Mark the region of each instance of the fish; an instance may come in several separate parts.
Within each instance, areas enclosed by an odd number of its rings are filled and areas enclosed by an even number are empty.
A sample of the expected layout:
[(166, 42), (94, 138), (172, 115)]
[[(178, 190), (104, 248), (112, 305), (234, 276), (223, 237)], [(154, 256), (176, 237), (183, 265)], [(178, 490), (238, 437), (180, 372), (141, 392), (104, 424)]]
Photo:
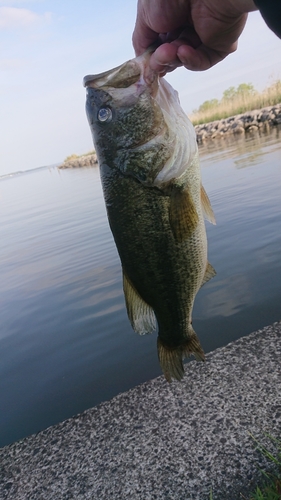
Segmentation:
[(141, 55), (111, 70), (83, 78), (87, 93), (86, 102), (86, 112), (98, 159), (105, 203), (110, 227), (118, 250), (123, 272), (123, 287), (127, 312), (133, 330), (141, 335), (158, 330), (157, 346), (160, 365), (167, 381), (180, 380), (184, 377), (183, 359), (193, 354), (198, 361), (204, 361), (205, 357), (203, 349), (192, 325), (192, 311), (195, 298), (201, 286), (217, 274), (207, 259), (207, 240), (204, 218), (215, 224), (215, 217), (207, 194), (202, 185), (196, 135), (193, 126), (181, 107), (178, 94), (165, 79), (149, 68), (150, 50)]

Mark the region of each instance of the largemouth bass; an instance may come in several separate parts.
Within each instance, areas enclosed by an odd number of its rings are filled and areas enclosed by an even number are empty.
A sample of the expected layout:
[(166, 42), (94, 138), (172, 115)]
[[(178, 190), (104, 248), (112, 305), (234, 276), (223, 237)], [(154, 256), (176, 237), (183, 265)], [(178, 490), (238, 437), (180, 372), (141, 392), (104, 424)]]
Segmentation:
[(165, 80), (149, 69), (149, 52), (105, 73), (84, 77), (84, 84), (87, 88), (86, 110), (98, 158), (104, 195), (109, 222), (121, 260), (123, 271), (123, 285), (128, 316), (134, 330), (140, 334), (150, 333), (158, 327), (158, 356), (165, 378), (170, 382), (172, 378), (180, 380), (184, 375), (183, 358), (193, 354), (197, 360), (204, 360), (204, 353), (192, 325), (192, 310), (196, 294), (202, 285), (216, 274), (207, 260), (207, 241), (203, 213), (211, 222), (215, 223), (214, 215), (207, 195), (202, 186), (196, 139), (194, 128), (180, 106), (177, 93)]

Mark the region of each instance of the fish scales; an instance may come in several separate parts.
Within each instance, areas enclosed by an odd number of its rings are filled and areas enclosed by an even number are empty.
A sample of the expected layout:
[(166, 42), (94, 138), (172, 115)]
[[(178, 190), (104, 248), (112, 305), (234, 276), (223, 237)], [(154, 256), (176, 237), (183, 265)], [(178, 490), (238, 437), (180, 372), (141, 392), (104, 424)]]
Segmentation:
[[(157, 189), (148, 189), (136, 181), (134, 186), (127, 178), (118, 175), (114, 182), (112, 178), (106, 195), (110, 225), (118, 248), (123, 268), (129, 279), (145, 302), (149, 304), (155, 312), (161, 336), (167, 345), (172, 347), (178, 345), (185, 331), (190, 312), (187, 307), (186, 298), (186, 292), (195, 293), (200, 286), (203, 278), (198, 272), (200, 268), (199, 258), (196, 262), (196, 247), (192, 239), (181, 241), (176, 240), (171, 229), (169, 213), (170, 209), (170, 197), (164, 195)], [(174, 335), (169, 335), (172, 330)], [(132, 224), (132, 215), (134, 219)]]
[[(184, 373), (182, 359), (193, 353), (198, 360), (204, 360), (204, 353), (192, 326), (192, 310), (195, 297), (201, 286), (216, 273), (207, 261), (207, 243), (203, 211), (213, 223), (214, 217), (206, 194), (202, 187), (195, 134), (191, 125), (181, 109), (173, 89), (149, 69), (149, 52), (140, 57), (101, 75), (85, 77), (85, 84), (88, 88), (87, 113), (99, 161), (104, 195), (109, 222), (119, 254), (123, 270), (123, 284), (128, 316), (135, 331), (141, 334), (152, 332), (158, 324), (158, 353), (161, 366), (167, 380), (174, 378), (180, 380)], [(126, 80), (126, 64), (128, 68), (129, 81)]]

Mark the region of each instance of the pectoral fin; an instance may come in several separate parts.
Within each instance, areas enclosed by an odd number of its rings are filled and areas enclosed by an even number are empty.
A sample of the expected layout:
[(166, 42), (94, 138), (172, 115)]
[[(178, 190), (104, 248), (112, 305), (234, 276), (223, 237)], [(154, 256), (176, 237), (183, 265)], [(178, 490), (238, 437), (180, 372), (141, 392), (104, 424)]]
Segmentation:
[(128, 317), (135, 332), (141, 335), (153, 332), (156, 328), (156, 318), (153, 310), (141, 297), (136, 290), (123, 270), (123, 286)]
[(201, 186), (201, 203), (203, 212), (206, 219), (213, 224), (216, 224), (215, 216), (211, 206), (211, 204), (207, 194), (202, 184)]
[(183, 241), (186, 239), (192, 234), (196, 227), (199, 219), (197, 211), (194, 203), (188, 189), (182, 189), (174, 186), (171, 196), (170, 200), (170, 209), (169, 216), (171, 228), (175, 238), (179, 242)]
[(216, 272), (212, 265), (208, 262), (207, 263), (206, 269), (204, 277), (202, 281), (201, 287), (212, 278), (216, 275)]

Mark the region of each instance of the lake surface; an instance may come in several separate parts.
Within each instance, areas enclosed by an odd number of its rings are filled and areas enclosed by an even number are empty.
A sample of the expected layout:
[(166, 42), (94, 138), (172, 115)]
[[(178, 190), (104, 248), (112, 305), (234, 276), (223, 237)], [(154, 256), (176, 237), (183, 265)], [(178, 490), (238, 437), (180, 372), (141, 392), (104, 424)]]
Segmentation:
[[(0, 446), (41, 430), (161, 374), (157, 356), (156, 334), (140, 337), (132, 331), (125, 311), (119, 259), (108, 225), (97, 167), (61, 171), (52, 167), (1, 177), (0, 182), (0, 303)], [(200, 148), (203, 183), (209, 195), (217, 220), (216, 227), (206, 223), (209, 243), (209, 260), (217, 272), (217, 276), (203, 287), (197, 295), (193, 315), (193, 324), (205, 353), (280, 319), (281, 275), (281, 130), (275, 129), (267, 135), (216, 140)]]

